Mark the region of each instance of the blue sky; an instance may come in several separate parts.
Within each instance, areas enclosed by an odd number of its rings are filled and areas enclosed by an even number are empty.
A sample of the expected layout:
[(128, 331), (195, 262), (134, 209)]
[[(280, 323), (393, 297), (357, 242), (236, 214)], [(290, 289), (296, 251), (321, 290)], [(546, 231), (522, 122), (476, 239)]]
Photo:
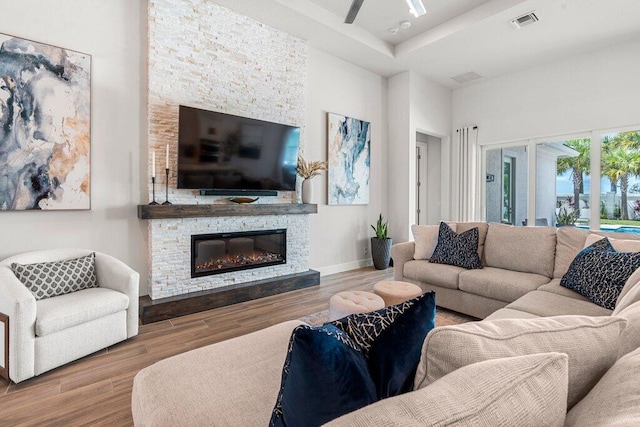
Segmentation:
[[(556, 177), (556, 190), (557, 194), (573, 194), (573, 185), (571, 179), (571, 175), (570, 170)], [(606, 178), (601, 178), (601, 188), (602, 192), (606, 192), (610, 191), (611, 186), (610, 181)], [(584, 189), (585, 193), (589, 193), (590, 189), (590, 183), (591, 177), (587, 175), (584, 179)], [(629, 182), (629, 187), (637, 183), (640, 183), (639, 179), (635, 177), (630, 177)], [(617, 192), (620, 193), (619, 187)]]

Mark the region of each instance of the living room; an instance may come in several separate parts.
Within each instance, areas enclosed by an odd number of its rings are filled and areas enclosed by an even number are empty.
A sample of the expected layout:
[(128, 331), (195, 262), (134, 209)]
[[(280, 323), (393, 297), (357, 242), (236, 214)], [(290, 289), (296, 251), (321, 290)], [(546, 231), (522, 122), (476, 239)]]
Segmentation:
[[(457, 221), (460, 202), (453, 154), (457, 128), (478, 126), (478, 146), (584, 133), (640, 128), (640, 78), (640, 32), (619, 17), (637, 15), (637, 5), (627, 0), (616, 6), (582, 5), (576, 0), (557, 2), (534, 0), (475, 2), (484, 7), (482, 16), (466, 16), (465, 26), (427, 45), (424, 61), (443, 63), (441, 76), (428, 78), (385, 53), (378, 39), (369, 38), (362, 29), (322, 29), (335, 37), (322, 41), (293, 35), (278, 27), (278, 11), (300, 18), (300, 22), (286, 25), (304, 27), (312, 18), (278, 0), (257, 8), (255, 2), (191, 0), (111, 1), (26, 0), (4, 5), (0, 20), (1, 33), (91, 54), (91, 210), (46, 212), (2, 212), (2, 259), (25, 252), (54, 248), (89, 248), (118, 258), (140, 274), (140, 296), (150, 293), (150, 234), (148, 221), (138, 219), (136, 208), (151, 202), (151, 153), (155, 151), (163, 165), (165, 143), (176, 135), (176, 110), (180, 104), (298, 126), (302, 130), (301, 147), (307, 160), (327, 160), (327, 113), (345, 114), (371, 123), (371, 166), (369, 204), (346, 206), (328, 206), (326, 177), (312, 180), (318, 212), (308, 219), (308, 268), (319, 271), (322, 277), (370, 266), (370, 227), (381, 212), (389, 221), (389, 236), (399, 243), (412, 239), (411, 226), (416, 223), (415, 168), (416, 134), (430, 135), (440, 139), (441, 165), (438, 211), (428, 223), (435, 224), (441, 219)], [(505, 37), (522, 37), (521, 46), (512, 43), (500, 58), (480, 69), (475, 66), (478, 57), (494, 49), (490, 44), (473, 45), (474, 40), (498, 40)], [(508, 20), (533, 10), (539, 11), (541, 27), (513, 29)], [(472, 70), (490, 77), (460, 85), (449, 78)], [(583, 27), (579, 34), (573, 22), (566, 34), (557, 29), (579, 9)], [(171, 175), (168, 200), (181, 201), (193, 193), (174, 188), (175, 175)], [(468, 61), (453, 61), (461, 55), (450, 47), (468, 43)], [(164, 201), (164, 177), (161, 172), (156, 190), (160, 202)], [(205, 205), (221, 198), (193, 195), (193, 199)], [(484, 39), (477, 35), (500, 23), (501, 33), (492, 32)], [(172, 146), (170, 156), (172, 173), (176, 163), (177, 147)], [(528, 49), (543, 48), (545, 55), (528, 55)], [(363, 50), (362, 55), (349, 60), (354, 48)], [(601, 7), (615, 9), (611, 14), (599, 13)], [(256, 18), (247, 11), (256, 6)], [(553, 40), (565, 35), (567, 42)], [(313, 2), (303, 2), (313, 11)]]

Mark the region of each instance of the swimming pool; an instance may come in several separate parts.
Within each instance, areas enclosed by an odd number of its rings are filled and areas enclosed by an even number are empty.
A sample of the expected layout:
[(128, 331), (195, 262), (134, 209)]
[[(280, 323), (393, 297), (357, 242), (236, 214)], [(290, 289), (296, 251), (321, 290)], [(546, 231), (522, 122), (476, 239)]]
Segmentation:
[[(600, 226), (600, 231), (607, 232), (629, 233), (634, 234), (640, 234), (640, 226), (626, 226), (610, 225), (606, 224)], [(583, 225), (579, 225), (578, 228), (586, 229), (588, 230), (590, 226)]]

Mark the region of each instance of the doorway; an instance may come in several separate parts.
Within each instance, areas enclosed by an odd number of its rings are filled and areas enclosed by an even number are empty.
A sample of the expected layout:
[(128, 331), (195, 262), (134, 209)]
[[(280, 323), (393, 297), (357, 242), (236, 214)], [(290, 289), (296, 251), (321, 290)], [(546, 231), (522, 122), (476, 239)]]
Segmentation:
[(511, 224), (515, 224), (516, 201), (515, 198), (515, 174), (516, 158), (504, 154), (503, 159), (503, 185), (502, 198), (503, 202), (502, 204), (503, 208), (502, 213), (502, 223)]
[(415, 196), (416, 198), (415, 223), (423, 225), (428, 224), (438, 224), (441, 217), (441, 138), (418, 132), (416, 134), (416, 167)]

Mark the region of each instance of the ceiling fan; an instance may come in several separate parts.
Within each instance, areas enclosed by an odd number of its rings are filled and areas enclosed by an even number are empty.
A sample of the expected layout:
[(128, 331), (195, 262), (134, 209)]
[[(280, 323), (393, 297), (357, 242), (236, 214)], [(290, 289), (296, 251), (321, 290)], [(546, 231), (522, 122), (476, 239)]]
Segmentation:
[[(364, 1), (365, 0), (353, 0), (349, 10), (344, 22), (348, 24), (353, 23)], [(409, 7), (409, 11), (416, 17), (426, 14), (426, 10), (421, 0), (406, 0)]]

